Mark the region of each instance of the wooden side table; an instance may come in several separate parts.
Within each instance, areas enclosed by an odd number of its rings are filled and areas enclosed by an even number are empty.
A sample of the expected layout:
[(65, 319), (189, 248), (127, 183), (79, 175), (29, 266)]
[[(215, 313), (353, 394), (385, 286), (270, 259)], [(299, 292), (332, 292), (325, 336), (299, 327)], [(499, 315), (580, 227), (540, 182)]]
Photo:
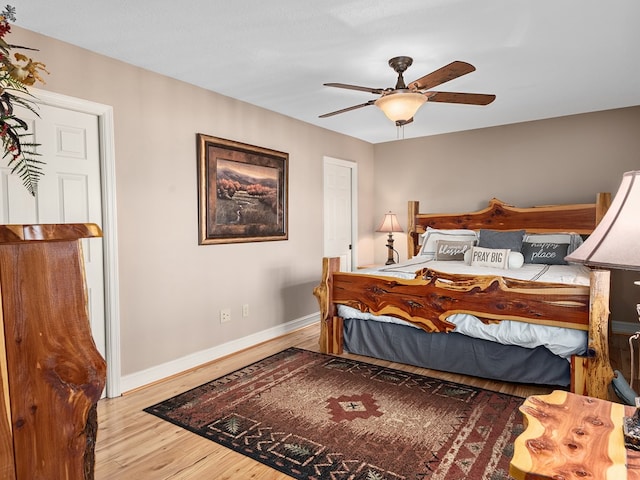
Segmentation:
[(513, 458), (510, 467), (510, 475), (517, 480), (572, 480), (585, 478), (607, 480), (640, 480), (640, 452), (625, 448), (622, 425), (624, 416), (632, 416), (634, 408), (615, 403), (561, 391), (555, 391), (548, 395), (528, 397), (519, 410), (524, 414), (525, 430), (515, 441)]

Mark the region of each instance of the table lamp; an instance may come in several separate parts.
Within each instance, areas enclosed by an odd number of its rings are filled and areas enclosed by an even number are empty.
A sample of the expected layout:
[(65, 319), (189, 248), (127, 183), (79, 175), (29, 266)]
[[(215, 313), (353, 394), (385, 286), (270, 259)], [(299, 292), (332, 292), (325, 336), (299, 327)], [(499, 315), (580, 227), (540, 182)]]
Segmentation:
[[(598, 268), (592, 272), (592, 293), (594, 282), (594, 274), (603, 277), (598, 282), (606, 283), (606, 302), (604, 315), (608, 315), (608, 300), (610, 272), (600, 268), (640, 271), (640, 247), (638, 239), (640, 238), (640, 171), (631, 171), (624, 174), (619, 188), (609, 208), (602, 219), (593, 232), (579, 248), (565, 258), (569, 262), (575, 262)], [(617, 395), (627, 403), (634, 404), (629, 397), (636, 396), (631, 387), (624, 381), (624, 377), (617, 370), (610, 380)], [(633, 422), (636, 427), (640, 427), (640, 423), (636, 415)], [(625, 417), (625, 440), (628, 440), (626, 433), (628, 421)], [(592, 294), (591, 302), (599, 299)], [(636, 307), (640, 314), (640, 304)], [(633, 373), (633, 354), (631, 361)], [(601, 347), (608, 349), (608, 344)], [(601, 325), (608, 325), (605, 321)], [(607, 335), (606, 331), (601, 335)]]
[(388, 253), (388, 258), (385, 264), (388, 265), (396, 263), (394, 259), (394, 251), (393, 245), (394, 241), (392, 236), (393, 232), (404, 232), (398, 221), (396, 215), (390, 211), (385, 216), (382, 222), (376, 231), (388, 233), (387, 243)]
[(639, 246), (640, 228), (640, 171), (631, 171), (624, 174), (618, 191), (605, 215), (592, 233), (577, 250), (566, 257), (566, 261), (584, 264), (588, 266), (640, 271), (640, 250)]

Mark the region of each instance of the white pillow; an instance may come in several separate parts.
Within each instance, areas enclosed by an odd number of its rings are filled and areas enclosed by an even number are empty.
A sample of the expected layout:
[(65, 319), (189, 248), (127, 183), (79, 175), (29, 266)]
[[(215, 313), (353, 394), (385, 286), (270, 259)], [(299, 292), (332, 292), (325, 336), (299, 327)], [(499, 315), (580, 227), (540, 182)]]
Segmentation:
[[(521, 268), (524, 264), (524, 255), (519, 252), (509, 251), (508, 258), (507, 267), (499, 267), (504, 268), (514, 269)], [(469, 251), (465, 252), (464, 260), (467, 265), (471, 265), (471, 250), (467, 250)], [(480, 247), (472, 247), (475, 248), (482, 248)]]
[(511, 250), (507, 249), (493, 249), (481, 247), (472, 247), (471, 252), (471, 266), (478, 266), (508, 269), (508, 264), (509, 254)]
[(426, 231), (422, 235), (422, 245), (419, 254), (434, 259), (437, 247), (436, 243), (438, 240), (459, 241), (471, 241), (475, 244), (477, 241), (477, 235), (474, 230), (462, 229), (435, 229), (428, 227)]
[(514, 269), (521, 268), (524, 264), (524, 255), (520, 252), (515, 252), (511, 251), (509, 254), (508, 264), (508, 268), (510, 269)]

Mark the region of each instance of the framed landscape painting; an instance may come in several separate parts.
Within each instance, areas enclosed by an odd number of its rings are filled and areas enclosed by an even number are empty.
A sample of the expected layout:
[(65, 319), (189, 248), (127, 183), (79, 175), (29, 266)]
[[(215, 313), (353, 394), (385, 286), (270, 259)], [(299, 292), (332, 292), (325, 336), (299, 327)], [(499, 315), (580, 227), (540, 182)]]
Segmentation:
[(228, 243), (287, 240), (288, 164), (288, 154), (281, 152), (202, 134), (197, 134), (198, 159), (199, 245)]

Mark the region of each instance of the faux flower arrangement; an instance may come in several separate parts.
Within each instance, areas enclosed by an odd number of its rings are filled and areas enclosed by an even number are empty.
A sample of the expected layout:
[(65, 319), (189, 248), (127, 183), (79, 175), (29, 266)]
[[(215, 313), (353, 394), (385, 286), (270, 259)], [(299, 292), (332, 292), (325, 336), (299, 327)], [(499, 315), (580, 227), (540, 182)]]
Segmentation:
[(33, 86), (36, 81), (45, 83), (39, 73), (43, 72), (48, 73), (44, 64), (36, 61), (21, 53), (14, 53), (12, 60), (11, 55), (13, 49), (30, 50), (34, 49), (9, 44), (5, 39), (11, 28), (10, 22), (15, 22), (15, 9), (8, 4), (0, 14), (0, 136), (4, 153), (3, 158), (8, 158), (8, 164), (11, 168), (11, 172), (18, 175), (31, 195), (35, 196), (37, 191), (37, 183), (43, 171), (41, 166), (43, 162), (36, 157), (40, 156), (35, 149), (40, 145), (27, 140), (33, 135), (28, 132), (28, 124), (14, 113), (14, 106), (19, 105), (38, 115), (35, 109), (33, 97), (29, 92), (27, 87)]

